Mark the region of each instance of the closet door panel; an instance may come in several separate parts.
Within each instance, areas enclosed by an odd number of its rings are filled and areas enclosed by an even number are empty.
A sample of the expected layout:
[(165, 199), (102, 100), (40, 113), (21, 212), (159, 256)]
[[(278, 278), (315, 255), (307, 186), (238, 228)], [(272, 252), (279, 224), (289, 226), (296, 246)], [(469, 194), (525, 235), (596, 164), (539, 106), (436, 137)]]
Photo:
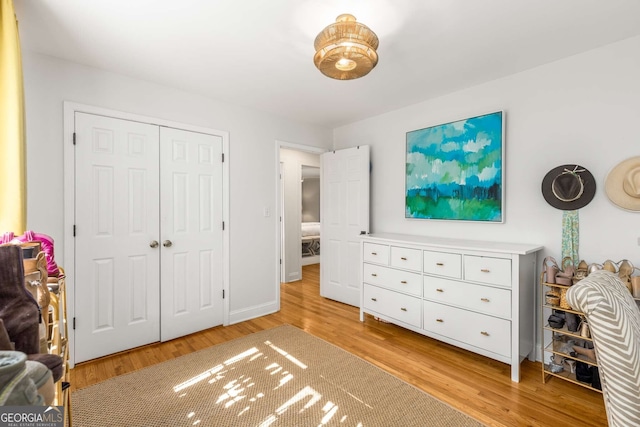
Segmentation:
[[(215, 136), (163, 127), (160, 134), (161, 204), (161, 261), (162, 279), (161, 337), (163, 341), (222, 324), (223, 319), (222, 292), (223, 288), (222, 179), (222, 138)], [(179, 304), (180, 310), (174, 310)]]
[(159, 335), (159, 249), (150, 247), (150, 243), (159, 237), (159, 166), (159, 127), (136, 122), (75, 112), (76, 129), (76, 201), (74, 222), (76, 226), (75, 316), (76, 320), (75, 341), (75, 363), (158, 341)]

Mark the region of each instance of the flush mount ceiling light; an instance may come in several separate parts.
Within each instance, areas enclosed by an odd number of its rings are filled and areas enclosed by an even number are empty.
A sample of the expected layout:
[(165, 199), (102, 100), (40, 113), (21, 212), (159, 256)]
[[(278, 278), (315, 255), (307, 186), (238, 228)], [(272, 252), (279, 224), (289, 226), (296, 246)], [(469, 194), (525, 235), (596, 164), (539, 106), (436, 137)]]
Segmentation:
[(336, 22), (323, 29), (316, 38), (314, 44), (315, 49), (314, 62), (317, 68), (325, 75), (333, 79), (344, 80), (356, 79), (367, 75), (376, 65), (378, 61), (377, 49), (379, 44), (378, 36), (365, 25), (357, 22), (355, 16), (348, 14), (343, 14), (337, 17)]

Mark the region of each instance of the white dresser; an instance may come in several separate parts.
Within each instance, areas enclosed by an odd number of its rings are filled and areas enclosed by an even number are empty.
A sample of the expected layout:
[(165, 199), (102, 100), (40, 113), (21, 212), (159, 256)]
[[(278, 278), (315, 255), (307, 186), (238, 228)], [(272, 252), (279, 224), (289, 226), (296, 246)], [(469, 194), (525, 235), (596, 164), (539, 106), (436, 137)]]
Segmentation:
[(511, 379), (517, 383), (520, 379), (520, 363), (526, 356), (535, 361), (534, 347), (535, 327), (534, 315), (537, 266), (536, 254), (543, 247), (535, 245), (380, 233), (363, 236), (361, 244), (362, 276), (361, 306), (360, 320), (364, 322), (364, 314), (367, 313), (411, 330), (511, 365)]

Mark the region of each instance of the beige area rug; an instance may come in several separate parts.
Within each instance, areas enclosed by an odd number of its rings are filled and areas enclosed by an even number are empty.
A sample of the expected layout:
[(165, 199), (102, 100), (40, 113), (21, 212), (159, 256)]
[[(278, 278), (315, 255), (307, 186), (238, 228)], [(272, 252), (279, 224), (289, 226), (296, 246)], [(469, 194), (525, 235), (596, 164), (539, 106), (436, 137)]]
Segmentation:
[(75, 427), (131, 426), (287, 426), (417, 426), (482, 426), (477, 421), (363, 360), (335, 346), (292, 326), (286, 325), (256, 333), (131, 373), (117, 377), (72, 393), (73, 422)]

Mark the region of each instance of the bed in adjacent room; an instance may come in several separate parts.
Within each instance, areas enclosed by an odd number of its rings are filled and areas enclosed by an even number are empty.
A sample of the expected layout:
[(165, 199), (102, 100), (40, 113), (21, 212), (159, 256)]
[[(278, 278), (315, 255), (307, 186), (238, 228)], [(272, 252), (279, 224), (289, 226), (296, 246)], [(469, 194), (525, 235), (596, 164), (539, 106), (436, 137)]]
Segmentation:
[(320, 248), (320, 222), (303, 222), (301, 225), (301, 244), (303, 261), (303, 265), (319, 262)]

